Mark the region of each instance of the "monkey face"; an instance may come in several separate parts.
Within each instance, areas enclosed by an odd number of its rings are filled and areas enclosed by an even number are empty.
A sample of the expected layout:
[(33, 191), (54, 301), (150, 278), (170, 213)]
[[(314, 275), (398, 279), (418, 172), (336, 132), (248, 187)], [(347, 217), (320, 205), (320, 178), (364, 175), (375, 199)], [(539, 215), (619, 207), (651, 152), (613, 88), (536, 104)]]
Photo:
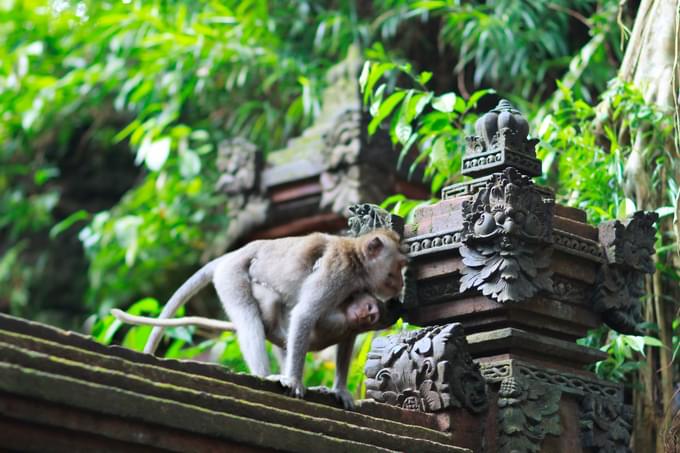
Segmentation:
[(392, 267), (388, 272), (383, 285), (384, 289), (383, 294), (388, 296), (385, 300), (398, 296), (404, 286), (404, 279), (403, 274), (404, 266), (406, 266), (406, 259), (402, 257), (396, 260), (395, 261)]
[(368, 294), (364, 293), (356, 297), (347, 307), (346, 312), (347, 322), (351, 329), (361, 332), (370, 330), (380, 321), (380, 309), (379, 304), (380, 302)]
[(369, 288), (373, 295), (383, 301), (397, 297), (401, 292), (404, 285), (402, 273), (407, 260), (400, 250), (398, 237), (395, 233), (389, 232), (379, 232), (374, 234), (365, 244), (366, 254), (367, 259), (365, 264)]

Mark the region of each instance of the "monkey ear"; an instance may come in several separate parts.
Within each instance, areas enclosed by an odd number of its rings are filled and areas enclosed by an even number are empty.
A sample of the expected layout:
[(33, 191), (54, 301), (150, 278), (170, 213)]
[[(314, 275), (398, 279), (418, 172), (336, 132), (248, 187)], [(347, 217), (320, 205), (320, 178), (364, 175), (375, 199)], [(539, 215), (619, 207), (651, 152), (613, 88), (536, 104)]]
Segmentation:
[(372, 259), (376, 257), (380, 253), (384, 246), (383, 242), (379, 236), (376, 236), (367, 243), (366, 248), (367, 256)]

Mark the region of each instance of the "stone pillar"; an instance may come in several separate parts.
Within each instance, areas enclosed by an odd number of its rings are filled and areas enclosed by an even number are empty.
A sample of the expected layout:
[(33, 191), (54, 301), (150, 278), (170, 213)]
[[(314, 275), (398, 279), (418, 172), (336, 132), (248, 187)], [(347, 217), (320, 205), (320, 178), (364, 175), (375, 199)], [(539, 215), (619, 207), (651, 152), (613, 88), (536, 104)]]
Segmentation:
[[(639, 322), (643, 275), (652, 272), (655, 213), (639, 212), (627, 220), (606, 222), (596, 227), (587, 224), (584, 211), (555, 204), (553, 191), (531, 181), (542, 172), (534, 150), (537, 140), (528, 138), (528, 122), (505, 100), (476, 122), (476, 136), (468, 137), (462, 173), (475, 178), (443, 189), (441, 202), (416, 210), (413, 223), (405, 224), (404, 235), (410, 258), (402, 317), (411, 324), (456, 332), (457, 348), (442, 348), (442, 354), (424, 368), (438, 370), (462, 361), (469, 354), (488, 384), (487, 413), (459, 403), (468, 412), (451, 414), (450, 425), (454, 431), (458, 420), (466, 426), (473, 417), (485, 428), (479, 431), (478, 449), (489, 452), (525, 452), (552, 451), (589, 452), (627, 451), (632, 422), (630, 409), (624, 403), (622, 386), (598, 379), (586, 366), (606, 357), (602, 351), (575, 344), (587, 331), (604, 323), (622, 332), (634, 333)], [(376, 339), (367, 368), (369, 395), (380, 401), (429, 412), (447, 410), (442, 401), (466, 401), (466, 397), (444, 399), (427, 396), (433, 387), (418, 378), (423, 372), (419, 361), (406, 364), (395, 351), (418, 349), (412, 339), (397, 347), (394, 340)], [(448, 388), (467, 387), (455, 373), (449, 375)], [(395, 374), (402, 385), (401, 394), (390, 394)], [(393, 361), (382, 359), (378, 372), (375, 359), (388, 355)], [(470, 397), (475, 401), (480, 393), (473, 389)], [(415, 394), (425, 402), (411, 403)], [(411, 378), (403, 371), (410, 366), (413, 370)], [(454, 321), (455, 329), (443, 326)], [(387, 340), (392, 352), (385, 353)]]

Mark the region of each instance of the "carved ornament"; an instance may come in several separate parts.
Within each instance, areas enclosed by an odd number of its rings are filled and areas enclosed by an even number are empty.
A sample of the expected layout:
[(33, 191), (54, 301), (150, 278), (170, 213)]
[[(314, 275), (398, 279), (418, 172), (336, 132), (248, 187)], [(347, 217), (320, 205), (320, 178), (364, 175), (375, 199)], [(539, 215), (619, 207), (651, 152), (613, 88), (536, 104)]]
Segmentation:
[(409, 251), (409, 256), (415, 256), (457, 248), (460, 246), (461, 236), (461, 231), (451, 231), (447, 232), (442, 232), (420, 236), (405, 241)]
[(220, 255), (231, 248), (242, 237), (265, 223), (269, 213), (270, 201), (264, 194), (261, 177), (264, 166), (263, 154), (254, 144), (240, 137), (222, 141), (218, 146), (217, 166), (221, 174), (216, 184), (216, 189), (228, 195), (226, 208), (230, 218), (229, 226), (224, 234), (220, 235), (216, 242), (207, 249), (203, 259), (207, 260)]
[(499, 432), (498, 447), (498, 452), (539, 452), (544, 438), (548, 435), (559, 436), (561, 431), (559, 411), (561, 392), (558, 387), (545, 385), (517, 377), (508, 377), (501, 381), (498, 397), (498, 410), (497, 419)]
[(353, 236), (359, 236), (377, 229), (386, 229), (393, 230), (403, 237), (404, 226), (404, 222), (402, 218), (376, 205), (368, 203), (363, 203), (359, 204), (354, 204), (348, 207), (350, 215), (348, 219), (348, 225), (349, 233)]
[(589, 300), (590, 292), (588, 286), (580, 282), (560, 276), (553, 276), (552, 297), (558, 300), (579, 304), (585, 304)]
[(588, 394), (582, 401), (581, 406), (582, 413), (581, 422), (582, 446), (599, 453), (628, 453), (632, 451), (629, 446), (631, 435), (633, 420), (632, 408), (619, 400), (607, 399)]
[(483, 189), (470, 200), (463, 201), (463, 227), (460, 251), (465, 265), (462, 270), (461, 291), (475, 288), (501, 303), (525, 300), (542, 290), (549, 291), (552, 287), (549, 265), (552, 252), (552, 220), (554, 203), (552, 199), (544, 199), (540, 192), (536, 191), (530, 179), (513, 168), (507, 168), (501, 173), (494, 174)]
[(633, 334), (640, 333), (637, 326), (642, 320), (640, 297), (645, 294), (644, 285), (645, 274), (653, 274), (655, 269), (652, 259), (654, 252), (655, 230), (653, 225), (658, 218), (657, 213), (638, 211), (630, 218), (623, 221), (616, 220), (602, 223), (599, 227), (599, 236), (606, 261), (599, 269), (593, 300), (594, 309), (602, 314), (603, 320), (611, 327), (620, 332)]
[(254, 144), (242, 138), (235, 138), (220, 142), (218, 146), (218, 152), (216, 165), (221, 174), (216, 184), (216, 190), (232, 195), (241, 195), (260, 191), (259, 185), (261, 174), (264, 164), (263, 155)]
[[(366, 127), (364, 113), (358, 109), (350, 109), (340, 113), (324, 134), (322, 152), (324, 156), (325, 168), (319, 177), (322, 189), (320, 207), (329, 209), (334, 212), (343, 213), (346, 206), (361, 200), (379, 201), (385, 198), (389, 192), (392, 185), (392, 174), (385, 162), (385, 156), (391, 152), (391, 147), (382, 134), (378, 134), (369, 144), (365, 136)], [(377, 178), (372, 176), (377, 173), (390, 176)]]
[(498, 383), (509, 377), (518, 377), (546, 385), (558, 386), (562, 392), (580, 396), (590, 394), (604, 398), (615, 400), (623, 400), (623, 391), (621, 385), (598, 379), (537, 366), (517, 360), (510, 359), (502, 361), (496, 361), (481, 365), (481, 372), (487, 382)]
[(407, 409), (434, 412), (453, 407), (463, 407), (474, 413), (484, 412), (488, 406), (485, 381), (468, 352), (467, 345), (462, 326), (457, 322), (445, 325), (430, 327), (374, 339), (368, 357), (365, 369), (367, 396), (379, 402), (397, 406)]
[(604, 262), (604, 257), (602, 249), (599, 242), (589, 239), (564, 231), (555, 229), (553, 233), (554, 248), (568, 254), (578, 256), (601, 263)]

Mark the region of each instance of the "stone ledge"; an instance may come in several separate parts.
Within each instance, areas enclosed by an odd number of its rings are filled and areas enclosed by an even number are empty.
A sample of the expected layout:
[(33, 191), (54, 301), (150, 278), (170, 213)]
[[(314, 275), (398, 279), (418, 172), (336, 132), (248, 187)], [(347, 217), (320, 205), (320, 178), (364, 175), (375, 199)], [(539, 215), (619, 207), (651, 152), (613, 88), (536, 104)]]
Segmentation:
[[(161, 438), (160, 432), (173, 431), (186, 442), (209, 443), (218, 440), (231, 447), (246, 448), (240, 451), (262, 451), (272, 449), (287, 451), (308, 451), (311, 444), (319, 451), (405, 451), (460, 452), (469, 450), (451, 446), (449, 435), (429, 428), (438, 426), (433, 417), (407, 411), (376, 408), (376, 403), (368, 404), (355, 413), (333, 407), (336, 403), (326, 395), (310, 394), (315, 402), (290, 398), (282, 394), (278, 384), (242, 374), (231, 373), (216, 365), (160, 359), (118, 347), (108, 347), (94, 342), (85, 336), (0, 314), (0, 393), (0, 418), (5, 417), (7, 426), (34, 424), (35, 435), (47, 435), (51, 432), (45, 425), (67, 429), (66, 420), (103, 417), (110, 424), (129, 424), (133, 428), (141, 422), (139, 434), (132, 440), (114, 436), (116, 441), (165, 448), (152, 442), (144, 443), (140, 439)], [(31, 404), (58, 412), (67, 411), (72, 415), (61, 424), (56, 416), (42, 422), (30, 419)], [(74, 441), (82, 436), (102, 436), (101, 430), (92, 428), (89, 432), (76, 423)], [(93, 437), (90, 441), (95, 445), (99, 441)], [(11, 411), (10, 407), (24, 407)]]

